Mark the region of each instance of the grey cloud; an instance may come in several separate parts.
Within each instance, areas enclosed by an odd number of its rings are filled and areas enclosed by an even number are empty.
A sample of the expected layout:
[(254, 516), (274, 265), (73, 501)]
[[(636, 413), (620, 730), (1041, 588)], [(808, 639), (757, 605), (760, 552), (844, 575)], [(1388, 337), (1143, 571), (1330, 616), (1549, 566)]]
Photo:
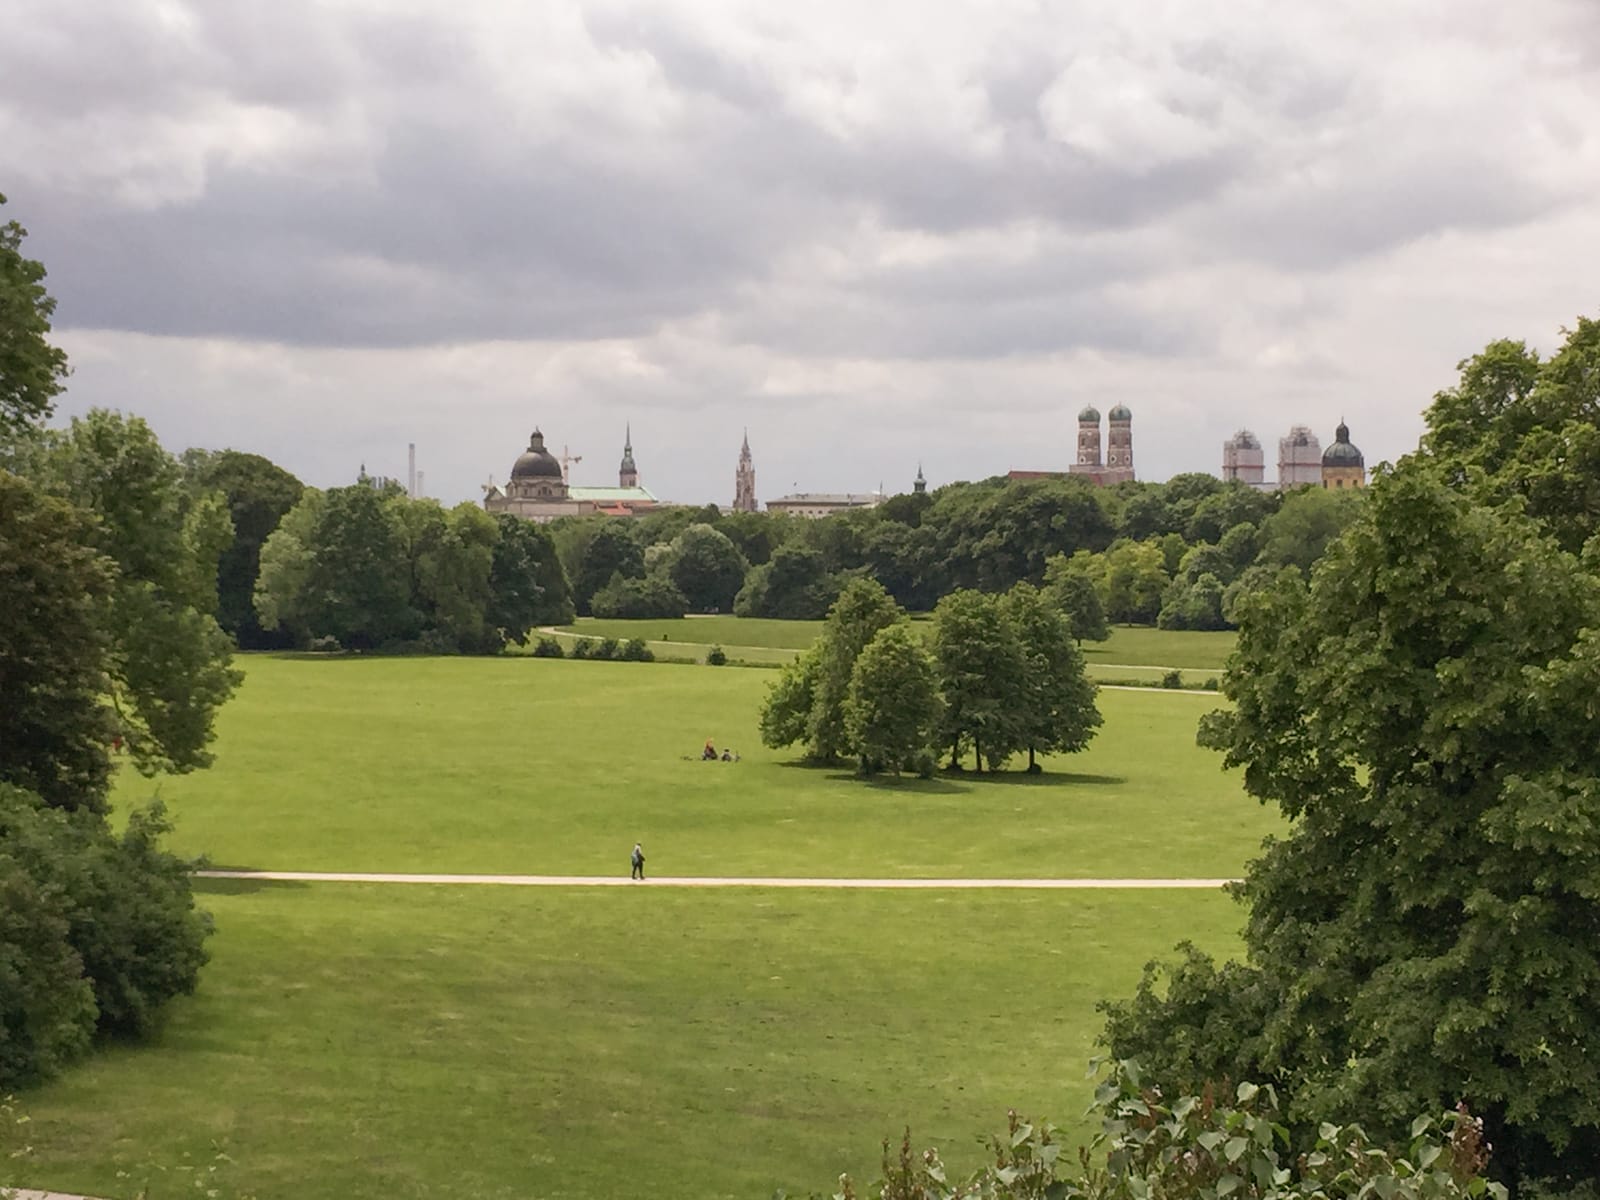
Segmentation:
[[(1222, 137), (1204, 152), (1141, 168), (1054, 142), (1039, 114), (1042, 98), (1078, 50), (1048, 27), (1034, 43), (996, 46), (971, 81), (986, 98), (994, 148), (886, 122), (844, 137), (793, 112), (759, 62), (736, 59), (665, 8), (594, 8), (584, 18), (603, 54), (649, 55), (678, 109), (656, 129), (629, 126), (601, 84), (536, 114), (492, 83), (483, 50), (446, 17), (347, 16), (307, 1), (287, 5), (195, 4), (187, 33), (170, 34), (140, 5), (38, 5), (28, 45), (0, 49), (0, 105), (50, 123), (106, 111), (139, 121), (202, 112), (219, 98), (277, 109), (338, 134), (317, 158), (208, 159), (201, 196), (135, 207), (97, 189), (56, 183), (57, 170), (26, 171), (9, 189), (51, 271), (62, 323), (182, 336), (199, 334), (320, 345), (399, 346), (499, 338), (554, 340), (647, 336), (667, 323), (716, 314), (736, 341), (805, 355), (986, 358), (1095, 349), (1161, 358), (1206, 352), (1218, 339), (1205, 314), (1158, 310), (1113, 288), (1170, 271), (1241, 261), (1288, 272), (1337, 270), (1446, 229), (1497, 229), (1533, 220), (1569, 198), (1521, 176), (1508, 148), (1417, 126), (1371, 124), (1373, 145), (1325, 162), (1308, 146), (1361, 103), (1344, 71), (1318, 61), (1316, 45), (1235, 45), (1210, 36), (1172, 42), (1176, 67), (1226, 84), (1267, 128), (1305, 131), (1285, 146), (1250, 130), (1230, 130), (1218, 96), (1204, 91), (1173, 102)], [(844, 281), (790, 279), (792, 263), (881, 227), (947, 238), (1032, 224), (1066, 239), (1023, 266), (964, 261), (923, 269), (864, 265)], [(1126, 243), (1114, 254), (1090, 248), (1108, 234)], [(530, 73), (541, 70), (540, 47), (527, 46)]]

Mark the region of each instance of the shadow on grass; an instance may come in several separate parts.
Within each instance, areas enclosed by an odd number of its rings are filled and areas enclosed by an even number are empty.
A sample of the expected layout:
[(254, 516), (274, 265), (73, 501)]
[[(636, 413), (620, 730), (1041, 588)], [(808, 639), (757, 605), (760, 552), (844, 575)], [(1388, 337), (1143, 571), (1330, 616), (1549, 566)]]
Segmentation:
[(802, 760), (783, 760), (773, 765), (823, 774), (831, 782), (858, 782), (873, 787), (901, 791), (934, 794), (965, 794), (987, 785), (1017, 787), (1119, 786), (1128, 782), (1124, 776), (1046, 771), (1031, 774), (1022, 769), (978, 772), (971, 770), (956, 771), (941, 769), (932, 779), (921, 779), (914, 775), (891, 776), (887, 775), (862, 776), (838, 763), (821, 763)]
[(958, 779), (972, 785), (992, 784), (998, 786), (1045, 787), (1064, 787), (1076, 785), (1091, 785), (1114, 786), (1127, 783), (1126, 777), (1095, 774), (1081, 774), (1066, 772), (1043, 772), (1031, 774), (1019, 769), (996, 772), (985, 771), (982, 775), (970, 770), (962, 772), (942, 772), (943, 778)]
[(837, 772), (826, 777), (830, 780), (858, 783), (871, 788), (909, 794), (938, 794), (943, 795), (964, 794), (974, 789), (940, 777), (925, 779), (912, 775), (893, 776), (886, 774), (862, 776), (852, 772)]
[[(196, 895), (249, 895), (271, 890), (296, 890), (310, 888), (310, 882), (302, 880), (289, 880), (222, 878), (191, 876), (191, 887)], [(227, 871), (249, 871), (257, 868), (233, 865), (207, 863), (204, 869)]]

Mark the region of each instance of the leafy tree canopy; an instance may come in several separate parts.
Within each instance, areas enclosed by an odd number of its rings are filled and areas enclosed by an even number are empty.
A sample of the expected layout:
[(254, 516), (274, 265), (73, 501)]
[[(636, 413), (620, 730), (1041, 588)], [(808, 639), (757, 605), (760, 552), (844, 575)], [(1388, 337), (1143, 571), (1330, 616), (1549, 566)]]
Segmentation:
[[(30, 430), (52, 413), (54, 397), (60, 392), (68, 369), (65, 353), (48, 342), (55, 302), (44, 286), (46, 273), (42, 263), (25, 257), (21, 247), (27, 231), (15, 219), (0, 224), (0, 444)], [(0, 193), (0, 207), (7, 198)]]
[(1406, 1112), (1464, 1099), (1487, 1119), (1503, 1177), (1578, 1178), (1600, 1150), (1600, 1063), (1585, 1049), (1589, 1031), (1600, 1026), (1600, 937), (1600, 897), (1592, 883), (1600, 841), (1600, 773), (1593, 736), (1600, 710), (1600, 580), (1517, 506), (1478, 506), (1427, 463), (1414, 462), (1375, 483), (1361, 512), (1308, 582), (1290, 570), (1243, 603), (1239, 647), (1224, 680), (1234, 707), (1206, 718), (1201, 739), (1243, 770), (1246, 789), (1296, 821), (1252, 866), (1240, 894), (1249, 905), (1248, 965), (1217, 971), (1193, 956), (1162, 999), (1151, 979), (1132, 1003), (1113, 1010), (1108, 1032), (1116, 1053), (1133, 1052), (1173, 1081), (1223, 1069), (1270, 1078), (1286, 1091), (1297, 1120), (1350, 1119), (1389, 1129)]

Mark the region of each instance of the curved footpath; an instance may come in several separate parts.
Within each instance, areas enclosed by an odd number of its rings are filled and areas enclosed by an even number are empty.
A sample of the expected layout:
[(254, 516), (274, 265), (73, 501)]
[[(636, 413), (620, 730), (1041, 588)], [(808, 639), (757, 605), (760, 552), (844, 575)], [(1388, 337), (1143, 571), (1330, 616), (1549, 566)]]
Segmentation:
[(1141, 878), (1112, 879), (874, 878), (655, 877), (640, 882), (618, 876), (432, 874), (223, 870), (198, 870), (195, 875), (206, 878), (264, 881), (548, 887), (627, 887), (631, 886), (721, 888), (909, 889), (1218, 889), (1232, 881), (1225, 879)]

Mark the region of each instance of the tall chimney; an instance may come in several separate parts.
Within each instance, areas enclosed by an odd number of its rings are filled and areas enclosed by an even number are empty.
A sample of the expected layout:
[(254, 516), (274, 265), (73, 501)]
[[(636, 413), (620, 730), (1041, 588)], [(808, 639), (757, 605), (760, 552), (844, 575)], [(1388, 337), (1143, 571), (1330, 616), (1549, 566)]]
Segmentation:
[(420, 498), (424, 493), (424, 473), (419, 470), (416, 474), (416, 498)]

